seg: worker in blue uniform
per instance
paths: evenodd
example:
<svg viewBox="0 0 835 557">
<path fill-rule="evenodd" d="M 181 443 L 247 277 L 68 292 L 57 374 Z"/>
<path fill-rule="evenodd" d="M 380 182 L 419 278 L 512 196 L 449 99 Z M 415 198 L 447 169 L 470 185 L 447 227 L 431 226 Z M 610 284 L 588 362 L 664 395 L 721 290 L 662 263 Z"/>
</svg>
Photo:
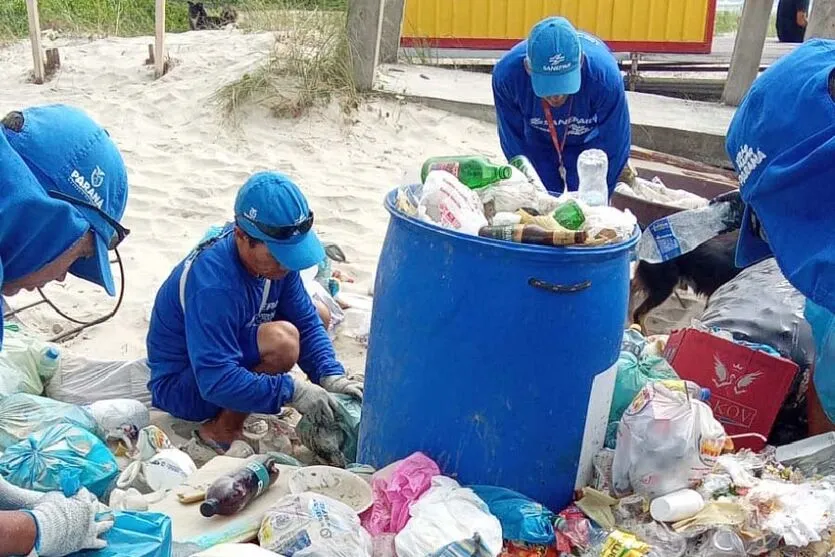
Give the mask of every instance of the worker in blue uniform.
<svg viewBox="0 0 835 557">
<path fill-rule="evenodd" d="M 807 298 L 806 317 L 811 326 L 817 350 L 814 372 L 814 385 L 822 408 L 831 424 L 835 422 L 835 227 L 832 222 L 835 211 L 835 50 L 835 41 L 817 39 L 806 42 L 775 63 L 756 80 L 735 114 L 727 134 L 726 148 L 739 176 L 741 198 L 746 203 L 736 256 L 738 266 L 748 266 L 773 255 L 788 281 Z"/>
<path fill-rule="evenodd" d="M 239 191 L 234 205 L 234 221 L 201 242 L 173 271 L 157 293 L 147 338 L 148 362 L 151 372 L 149 387 L 154 405 L 181 419 L 202 423 L 192 439 L 204 449 L 222 453 L 241 440 L 244 421 L 250 413 L 276 414 L 284 406 L 292 407 L 319 423 L 333 422 L 336 403 L 331 393 L 343 393 L 362 399 L 362 384 L 346 378 L 343 366 L 337 360 L 330 339 L 298 272 L 318 264 L 326 254 L 313 230 L 313 213 L 297 185 L 289 177 L 273 171 L 254 174 Z M 295 381 L 288 373 L 297 363 L 313 382 Z"/>
<path fill-rule="evenodd" d="M 549 191 L 557 193 L 578 188 L 577 159 L 580 153 L 588 149 L 600 149 L 607 154 L 609 161 L 607 181 L 611 193 L 628 161 L 631 141 L 630 121 L 623 80 L 617 62 L 605 44 L 598 38 L 576 30 L 567 19 L 552 16 L 534 25 L 527 40 L 518 44 L 499 61 L 493 72 L 492 84 L 501 148 L 508 159 L 524 154 L 531 161 Z"/>
<path fill-rule="evenodd" d="M 12 296 L 22 290 L 32 290 L 54 280 L 62 280 L 69 273 L 102 287 L 112 296 L 115 291 L 110 265 L 110 252 L 124 240 L 129 232 L 119 223 L 125 210 L 128 188 L 125 166 L 118 149 L 105 130 L 78 109 L 60 105 L 48 105 L 9 113 L 0 122 L 0 287 L 4 296 Z M 83 489 L 71 498 L 57 492 L 45 494 L 19 489 L 0 477 L 0 557 L 12 555 L 39 555 L 45 557 L 58 557 L 84 550 L 106 547 L 101 536 L 113 526 L 112 515 L 100 514 L 101 508 L 95 496 Z M 0 348 L 3 340 L 2 314 L 0 310 Z"/>
</svg>

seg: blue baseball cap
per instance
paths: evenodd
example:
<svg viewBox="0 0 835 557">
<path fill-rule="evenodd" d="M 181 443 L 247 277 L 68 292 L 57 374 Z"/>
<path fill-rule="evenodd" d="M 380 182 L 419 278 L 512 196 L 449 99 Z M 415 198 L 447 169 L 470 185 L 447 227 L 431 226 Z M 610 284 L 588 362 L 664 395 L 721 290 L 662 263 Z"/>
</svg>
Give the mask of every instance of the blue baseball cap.
<svg viewBox="0 0 835 557">
<path fill-rule="evenodd" d="M 830 86 L 835 70 L 835 41 L 815 39 L 803 44 L 775 63 L 756 80 L 737 110 L 727 134 L 726 150 L 738 173 L 741 197 L 746 204 L 736 256 L 736 265 L 743 267 L 774 255 L 786 278 L 806 297 L 835 312 L 835 226 L 831 223 L 835 209 L 835 102 Z"/>
<path fill-rule="evenodd" d="M 560 17 L 550 17 L 539 22 L 532 29 L 527 40 L 527 59 L 534 92 L 540 98 L 562 95 L 571 95 L 577 93 L 581 86 L 581 74 L 582 50 L 578 33 L 567 19 Z"/>
<path fill-rule="evenodd" d="M 251 176 L 238 192 L 234 210 L 236 223 L 248 235 L 265 243 L 273 256 L 281 265 L 292 271 L 300 271 L 319 264 L 325 257 L 324 249 L 312 228 L 313 215 L 304 196 L 296 184 L 287 176 L 278 172 L 260 172 Z"/>
<path fill-rule="evenodd" d="M 45 190 L 93 205 L 117 222 L 121 220 L 127 203 L 128 185 L 125 164 L 117 147 L 107 132 L 80 109 L 64 105 L 49 105 L 24 109 L 22 128 L 18 131 L 4 127 L 4 132 L 9 143 L 24 161 Z M 78 259 L 69 269 L 70 274 L 102 286 L 112 297 L 116 292 L 110 265 L 109 249 L 117 237 L 117 231 L 94 209 L 73 205 L 90 225 L 95 237 L 95 257 Z"/>
</svg>

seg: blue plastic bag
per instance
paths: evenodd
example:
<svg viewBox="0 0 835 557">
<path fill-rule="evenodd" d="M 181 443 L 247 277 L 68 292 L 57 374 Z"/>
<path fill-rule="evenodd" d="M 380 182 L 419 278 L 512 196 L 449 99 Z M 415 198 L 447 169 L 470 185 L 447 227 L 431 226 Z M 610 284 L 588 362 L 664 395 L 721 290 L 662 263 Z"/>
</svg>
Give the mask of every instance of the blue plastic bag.
<svg viewBox="0 0 835 557">
<path fill-rule="evenodd" d="M 822 407 L 831 422 L 835 422 L 835 314 L 807 299 L 805 310 L 805 317 L 811 327 L 815 345 L 816 355 L 813 378 L 816 390 Z"/>
<path fill-rule="evenodd" d="M 60 423 L 72 423 L 103 438 L 95 419 L 90 413 L 78 406 L 43 397 L 25 393 L 18 393 L 0 399 L 0 452 L 28 438 L 32 433 Z"/>
<path fill-rule="evenodd" d="M 115 523 L 113 528 L 103 537 L 109 543 L 106 548 L 98 550 L 86 550 L 72 554 L 70 557 L 172 557 L 172 526 L 170 517 L 164 514 L 145 512 L 114 512 Z"/>
<path fill-rule="evenodd" d="M 105 444 L 92 433 L 72 424 L 61 423 L 36 432 L 23 441 L 8 448 L 0 458 L 0 474 L 9 482 L 22 488 L 43 492 L 62 491 L 69 495 L 74 494 L 68 483 L 76 481 L 102 500 L 108 493 L 119 472 L 116 460 Z"/>
<path fill-rule="evenodd" d="M 490 511 L 500 522 L 502 529 L 502 537 L 506 540 L 514 542 L 522 542 L 534 545 L 549 545 L 555 542 L 555 534 L 553 526 L 554 514 L 549 510 L 538 503 L 517 492 L 503 488 L 488 486 L 469 486 L 487 505 Z"/>
</svg>

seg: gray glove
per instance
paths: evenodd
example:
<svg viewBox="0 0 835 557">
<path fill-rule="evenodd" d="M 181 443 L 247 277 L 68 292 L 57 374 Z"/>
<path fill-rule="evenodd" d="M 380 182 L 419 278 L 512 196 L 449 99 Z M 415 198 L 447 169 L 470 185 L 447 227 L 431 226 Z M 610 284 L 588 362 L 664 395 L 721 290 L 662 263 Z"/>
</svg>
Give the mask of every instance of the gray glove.
<svg viewBox="0 0 835 557">
<path fill-rule="evenodd" d="M 114 524 L 112 515 L 97 521 L 97 514 L 106 508 L 90 493 L 85 489 L 81 489 L 75 496 L 68 498 L 58 492 L 48 493 L 35 505 L 31 513 L 35 520 L 38 530 L 38 541 L 37 554 L 41 557 L 61 557 L 86 549 L 100 549 L 106 547 L 107 543 L 99 537 L 110 530 Z"/>
<path fill-rule="evenodd" d="M 338 402 L 323 388 L 310 382 L 295 380 L 295 390 L 293 398 L 288 405 L 310 419 L 314 424 L 328 424 L 335 422 L 335 415 L 338 410 Z"/>
<path fill-rule="evenodd" d="M 349 379 L 343 375 L 337 375 L 335 376 L 329 376 L 321 379 L 320 384 L 325 390 L 331 393 L 336 393 L 348 395 L 353 397 L 360 401 L 363 401 L 363 385 L 361 382 Z"/>
<path fill-rule="evenodd" d="M 0 477 L 0 510 L 5 510 L 12 511 L 26 509 L 31 509 L 44 497 L 44 493 L 22 489 L 12 484 Z"/>
</svg>

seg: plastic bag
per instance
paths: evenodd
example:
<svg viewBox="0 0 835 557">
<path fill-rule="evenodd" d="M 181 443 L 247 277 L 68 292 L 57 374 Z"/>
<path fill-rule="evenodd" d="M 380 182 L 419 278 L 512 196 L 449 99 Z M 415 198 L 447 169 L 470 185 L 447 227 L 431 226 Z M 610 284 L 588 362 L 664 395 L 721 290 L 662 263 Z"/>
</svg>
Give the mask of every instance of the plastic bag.
<svg viewBox="0 0 835 557">
<path fill-rule="evenodd" d="M 146 385 L 150 379 L 150 372 L 145 358 L 132 361 L 107 361 L 88 359 L 63 349 L 60 371 L 45 385 L 46 395 L 53 399 L 74 404 L 84 405 L 103 400 L 118 399 L 130 399 L 138 401 L 151 408 L 151 396 Z"/>
<path fill-rule="evenodd" d="M 138 439 L 139 431 L 150 425 L 150 412 L 140 401 L 125 399 L 115 399 L 98 401 L 84 407 L 86 411 L 93 416 L 98 427 L 107 440 L 113 439 L 123 441 L 128 450 L 132 450 Z"/>
<path fill-rule="evenodd" d="M 710 407 L 700 401 L 690 398 L 686 391 L 673 389 L 670 383 L 653 382 L 640 391 L 624 414 L 618 429 L 617 444 L 613 465 L 613 489 L 616 494 L 626 494 L 631 489 L 640 494 L 653 498 L 681 489 L 693 487 L 712 470 L 727 441 L 724 429 L 714 417 Z"/>
<path fill-rule="evenodd" d="M 814 377 L 815 388 L 822 407 L 830 422 L 835 423 L 835 315 L 808 299 L 805 309 L 805 316 L 812 330 L 816 351 L 816 359 Z"/>
<path fill-rule="evenodd" d="M 584 226 L 589 239 L 601 239 L 610 237 L 606 231 L 613 231 L 616 241 L 623 241 L 629 239 L 634 234 L 637 223 L 637 218 L 628 210 L 622 211 L 614 207 L 608 206 L 597 206 L 591 207 L 583 204 L 582 206 L 586 219 Z"/>
<path fill-rule="evenodd" d="M 419 499 L 410 509 L 411 518 L 403 530 L 397 535 L 395 540 L 398 557 L 425 557 L 441 550 L 450 544 L 465 543 L 477 537 L 480 543 L 474 545 L 483 547 L 487 552 L 477 553 L 497 557 L 502 549 L 502 530 L 498 519 L 490 513 L 485 503 L 471 490 L 460 486 L 455 480 L 442 476 L 435 476 L 432 481 L 432 488 Z"/>
<path fill-rule="evenodd" d="M 4 451 L 9 447 L 22 441 L 35 432 L 60 423 L 72 423 L 101 437 L 103 435 L 92 415 L 82 408 L 74 405 L 30 394 L 19 393 L 3 398 L 0 402 L 0 451 Z"/>
<path fill-rule="evenodd" d="M 537 208 L 539 203 L 539 196 L 542 192 L 519 170 L 512 166 L 512 177 L 475 191 L 483 204 L 492 202 L 496 213 L 512 213 L 522 208 Z"/>
<path fill-rule="evenodd" d="M 356 461 L 359 426 L 361 417 L 362 403 L 349 395 L 335 394 L 334 397 L 339 405 L 335 423 L 325 425 L 313 423 L 309 418 L 303 416 L 295 430 L 303 443 L 327 464 L 343 468 Z"/>
<path fill-rule="evenodd" d="M 21 488 L 44 492 L 59 491 L 75 493 L 70 487 L 74 484 L 84 487 L 101 499 L 107 494 L 119 471 L 115 459 L 105 444 L 93 434 L 73 424 L 58 424 L 33 434 L 25 440 L 8 448 L 0 458 L 0 474 L 11 483 Z"/>
<path fill-rule="evenodd" d="M 555 534 L 553 526 L 554 514 L 549 510 L 538 503 L 517 492 L 504 488 L 488 486 L 470 486 L 475 494 L 486 503 L 490 512 L 500 521 L 503 539 L 515 542 L 523 542 L 536 545 L 549 545 L 555 543 Z"/>
<path fill-rule="evenodd" d="M 650 181 L 639 177 L 635 178 L 631 186 L 621 182 L 616 186 L 616 191 L 630 196 L 687 210 L 708 206 L 709 200 L 685 190 L 667 188 L 657 176 Z"/>
<path fill-rule="evenodd" d="M 788 546 L 804 547 L 811 543 L 821 541 L 823 535 L 829 538 L 828 528 L 830 527 L 832 513 L 835 508 L 835 486 L 830 481 L 808 482 L 800 484 L 793 484 L 771 480 L 760 480 L 747 494 L 746 499 L 754 508 L 769 509 L 769 513 L 763 513 L 760 528 L 781 537 Z"/>
<path fill-rule="evenodd" d="M 610 423 L 619 421 L 636 396 L 647 383 L 657 380 L 672 379 L 678 379 L 676 372 L 664 358 L 651 356 L 639 358 L 629 352 L 621 352 L 617 365 L 617 375 L 609 418 Z"/>
<path fill-rule="evenodd" d="M 341 307 L 336 301 L 331 293 L 327 291 L 325 287 L 317 281 L 316 277 L 318 270 L 318 266 L 314 266 L 300 272 L 300 276 L 304 287 L 311 299 L 325 305 L 328 309 L 331 317 L 328 332 L 332 333 L 335 328 L 345 320 L 345 313 Z"/>
<path fill-rule="evenodd" d="M 172 557 L 172 525 L 171 518 L 164 514 L 143 512 L 116 512 L 114 514 L 115 522 L 114 527 L 102 537 L 109 543 L 106 548 L 98 550 L 86 550 L 72 554 L 70 557 Z"/>
<path fill-rule="evenodd" d="M 44 380 L 50 377 L 40 365 L 42 353 L 51 347 L 61 351 L 55 345 L 47 343 L 23 331 L 17 324 L 4 325 L 4 336 L 2 348 L 0 352 L 0 396 L 6 396 L 18 393 L 41 395 L 44 389 Z"/>
<path fill-rule="evenodd" d="M 418 215 L 421 220 L 464 233 L 468 234 L 477 235 L 480 229 L 488 224 L 484 211 L 483 205 L 476 193 L 462 184 L 450 173 L 443 171 L 433 171 L 428 174 L 423 187 L 422 195 L 418 209 Z"/>
<path fill-rule="evenodd" d="M 288 495 L 278 500 L 266 513 L 262 521 L 258 536 L 260 547 L 290 557 L 370 557 L 372 550 L 371 537 L 360 524 L 359 517 L 351 508 L 342 503 L 321 495 L 310 493 L 304 493 L 297 495 Z"/>
<path fill-rule="evenodd" d="M 431 486 L 432 478 L 441 474 L 438 465 L 428 457 L 418 452 L 375 473 L 372 479 L 374 502 L 366 524 L 364 525 L 374 537 L 386 533 L 399 533 L 409 520 L 409 509 Z"/>
</svg>

